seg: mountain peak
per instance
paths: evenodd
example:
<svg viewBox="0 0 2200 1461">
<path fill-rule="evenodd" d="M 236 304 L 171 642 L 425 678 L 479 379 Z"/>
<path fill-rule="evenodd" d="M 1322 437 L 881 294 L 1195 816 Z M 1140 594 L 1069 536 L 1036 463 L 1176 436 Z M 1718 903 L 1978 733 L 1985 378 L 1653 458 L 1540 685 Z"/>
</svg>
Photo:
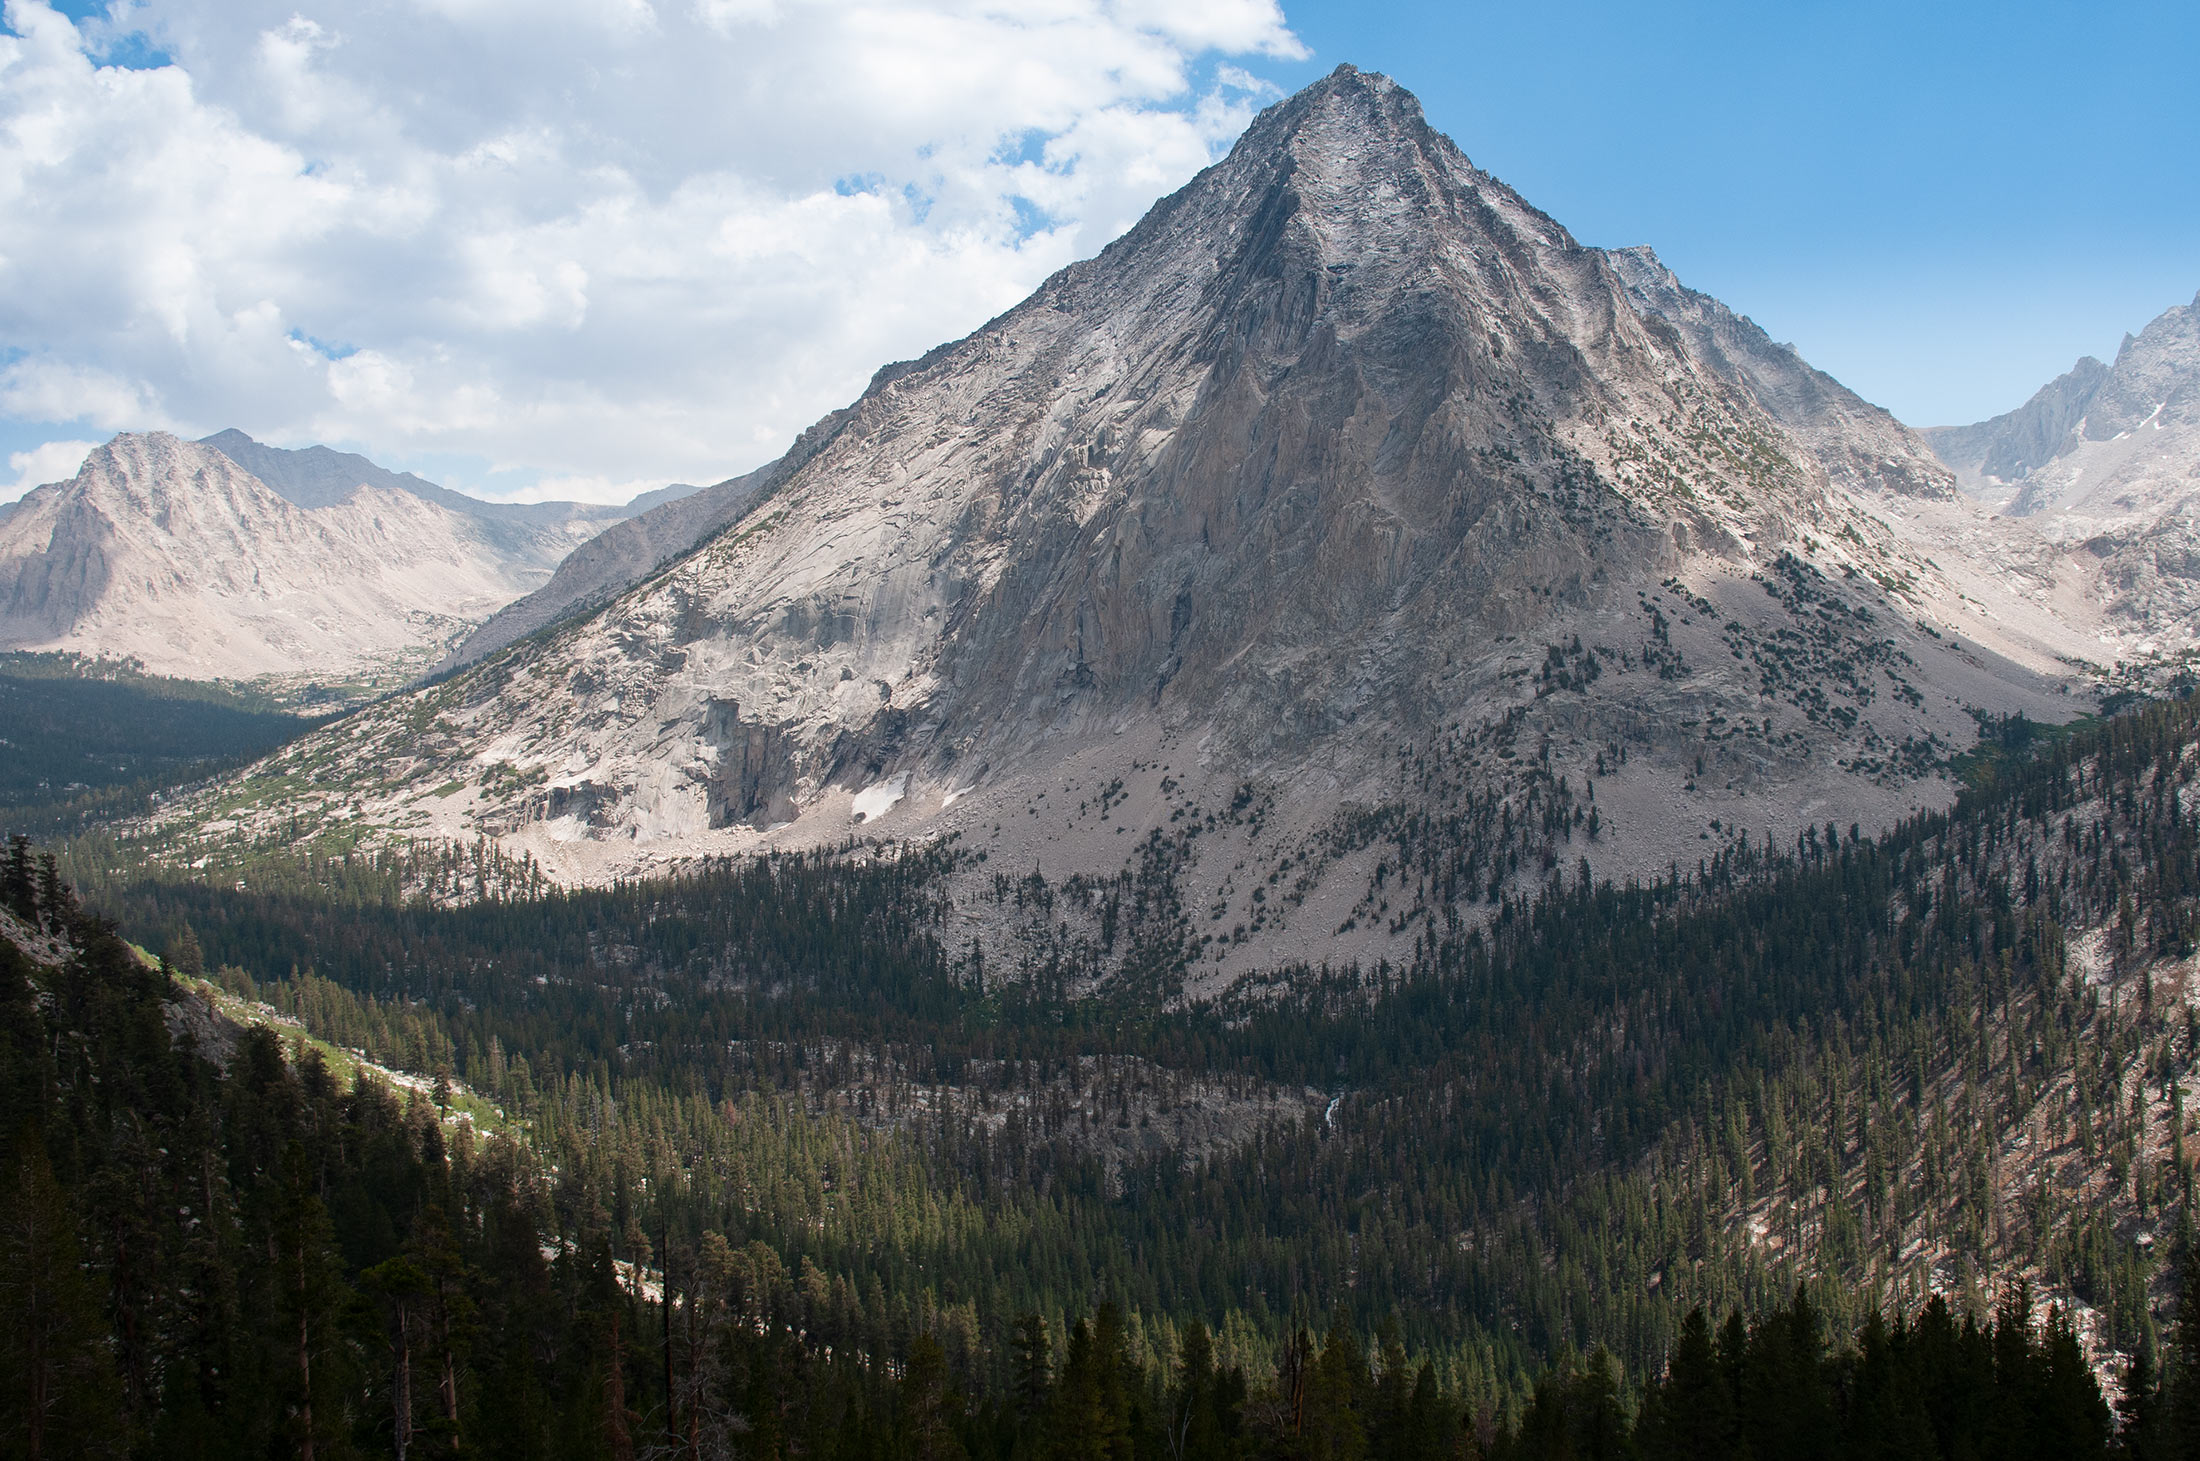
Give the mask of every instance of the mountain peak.
<svg viewBox="0 0 2200 1461">
<path fill-rule="evenodd" d="M 1349 63 L 1342 63 L 1324 77 L 1265 109 L 1248 130 L 1248 138 L 1258 138 L 1270 130 L 1296 132 L 1312 125 L 1344 123 L 1371 131 L 1407 134 L 1427 124 L 1416 96 L 1383 73 L 1362 71 Z"/>
<path fill-rule="evenodd" d="M 2200 454 L 2200 296 L 2193 305 L 2174 305 L 2122 340 L 2111 364 L 2085 355 L 2016 410 L 1974 425 L 1934 429 L 1927 438 L 1971 493 L 2015 516 L 2038 517 L 2051 537 L 2090 540 L 2094 559 L 2123 581 L 2111 598 L 2156 628 L 2178 617 L 2161 609 L 2184 598 L 2200 603 L 2189 547 L 2195 457 Z M 2128 549 L 2147 561 L 2123 558 Z"/>
<path fill-rule="evenodd" d="M 1465 175 L 1475 171 L 1466 156 L 1447 138 L 1428 125 L 1417 96 L 1384 74 L 1360 71 L 1347 63 L 1294 95 L 1270 106 L 1257 116 L 1232 150 L 1232 161 L 1288 157 L 1298 166 L 1317 165 L 1322 174 L 1343 180 L 1359 174 L 1376 180 L 1404 165 L 1430 164 Z"/>
<path fill-rule="evenodd" d="M 341 755 L 379 768 L 370 816 L 420 835 L 497 836 L 562 876 L 597 878 L 655 859 L 843 842 L 853 823 L 894 838 L 959 835 L 1001 867 L 1114 880 L 1131 848 L 1173 852 L 1185 907 L 1220 899 L 1199 957 L 1218 974 L 1286 946 L 1294 957 L 1376 960 L 1416 933 L 1379 885 L 1378 829 L 1441 814 L 1449 849 L 1479 849 L 1446 894 L 1479 907 L 1541 880 L 1576 826 L 1608 828 L 1633 797 L 1628 830 L 1580 834 L 1602 870 L 1656 867 L 1709 835 L 1659 809 L 1707 784 L 1753 827 L 1809 803 L 1797 784 L 1837 776 L 1852 804 L 1915 805 L 1892 751 L 1974 731 L 1960 705 L 1909 689 L 1907 659 L 1944 653 L 1875 587 L 1932 579 L 1853 492 L 1946 480 L 1912 436 L 1700 295 L 1637 298 L 1614 257 L 1586 247 L 1430 129 L 1410 92 L 1347 66 L 1262 113 L 1234 148 L 1110 245 L 969 336 L 888 371 L 753 480 L 661 508 L 621 531 L 632 576 L 594 575 L 482 662 L 350 722 Z M 1782 634 L 1815 648 L 1807 687 Z M 283 807 L 286 829 L 314 821 L 311 797 Z M 1596 782 L 1602 821 L 1570 803 Z M 1983 679 L 1966 694 L 2013 707 Z"/>
<path fill-rule="evenodd" d="M 120 434 L 90 451 L 74 478 L 35 489 L 0 521 L 0 648 L 59 650 L 138 660 L 157 673 L 200 679 L 275 675 L 322 681 L 382 676 L 397 684 L 426 666 L 471 624 L 539 583 L 574 542 L 573 534 L 520 533 L 479 524 L 407 491 L 368 485 L 313 509 L 287 499 L 217 446 L 156 431 Z M 238 432 L 221 437 L 234 451 L 255 444 Z"/>
</svg>

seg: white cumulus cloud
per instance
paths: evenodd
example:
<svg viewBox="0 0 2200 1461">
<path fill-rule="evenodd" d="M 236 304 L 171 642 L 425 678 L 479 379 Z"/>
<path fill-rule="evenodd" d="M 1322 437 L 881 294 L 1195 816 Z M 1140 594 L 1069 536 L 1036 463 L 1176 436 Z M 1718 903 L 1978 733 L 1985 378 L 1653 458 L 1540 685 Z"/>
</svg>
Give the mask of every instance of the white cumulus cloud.
<svg viewBox="0 0 2200 1461">
<path fill-rule="evenodd" d="M 15 475 L 12 484 L 0 484 L 0 502 L 13 501 L 36 487 L 73 478 L 96 444 L 88 441 L 55 440 L 25 451 L 12 452 L 9 456 L 9 470 Z"/>
<path fill-rule="evenodd" d="M 1092 252 L 1227 146 L 1267 95 L 1228 58 L 1303 55 L 1273 0 L 906 0 L 389 0 L 115 0 L 104 16 L 75 23 L 39 0 L 7 0 L 0 42 L 0 414 L 16 435 L 45 422 L 59 435 L 157 427 L 196 434 L 234 425 L 274 442 L 354 442 L 392 458 L 456 458 L 575 485 L 719 478 L 768 457 L 810 421 L 853 396 L 874 368 L 970 330 L 1073 258 Z"/>
</svg>

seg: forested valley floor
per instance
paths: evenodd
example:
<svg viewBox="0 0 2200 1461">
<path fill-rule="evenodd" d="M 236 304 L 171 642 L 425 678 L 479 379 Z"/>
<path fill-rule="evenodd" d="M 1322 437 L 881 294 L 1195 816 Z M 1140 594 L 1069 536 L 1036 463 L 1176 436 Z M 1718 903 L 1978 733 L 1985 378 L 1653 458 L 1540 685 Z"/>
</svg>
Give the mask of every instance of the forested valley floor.
<svg viewBox="0 0 2200 1461">
<path fill-rule="evenodd" d="M 1956 807 L 1872 838 L 1832 825 L 1779 849 L 1741 837 L 1650 887 L 1595 885 L 1575 870 L 1427 937 L 1409 967 L 1296 971 L 1211 1005 L 1173 997 L 1167 974 L 1093 992 L 1060 968 L 988 969 L 946 937 L 938 888 L 956 848 L 872 848 L 732 863 L 604 890 L 559 891 L 481 847 L 309 856 L 243 851 L 183 874 L 110 837 L 11 850 L 0 979 L 0 1172 L 5 1172 L 6 1435 L 41 1455 L 1435 1456 L 2200 1455 L 2200 1317 L 2175 1300 L 2194 1240 L 2186 1105 L 2200 1039 L 2192 976 L 2200 919 L 2200 708 L 2172 701 L 2060 736 L 2003 726 Z M 422 1079 L 339 1079 L 305 1035 Z M 1025 879 L 1003 897 L 1136 899 L 1137 886 L 1068 890 Z M 191 989 L 262 1007 L 274 1023 L 237 1030 Z"/>
<path fill-rule="evenodd" d="M 0 652 L 0 827 L 41 837 L 77 834 L 90 825 L 146 810 L 166 791 L 251 761 L 326 720 L 247 687 L 146 675 L 134 666 L 70 654 Z"/>
</svg>

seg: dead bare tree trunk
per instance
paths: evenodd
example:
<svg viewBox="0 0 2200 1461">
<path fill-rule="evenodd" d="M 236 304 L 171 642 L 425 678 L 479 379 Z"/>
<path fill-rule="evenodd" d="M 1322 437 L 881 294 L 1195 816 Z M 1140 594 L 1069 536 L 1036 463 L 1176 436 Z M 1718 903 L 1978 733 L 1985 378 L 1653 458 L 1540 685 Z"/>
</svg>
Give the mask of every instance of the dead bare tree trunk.
<svg viewBox="0 0 2200 1461">
<path fill-rule="evenodd" d="M 401 1301 L 396 1308 L 397 1337 L 392 1399 L 396 1457 L 398 1461 L 406 1461 L 413 1433 L 411 1410 L 411 1361 L 409 1331 L 409 1315 Z"/>
<path fill-rule="evenodd" d="M 307 1244 L 301 1240 L 297 1246 L 297 1268 L 299 1313 L 298 1354 L 301 1389 L 301 1461 L 314 1461 L 315 1451 L 311 1385 L 309 1286 L 307 1270 Z"/>
</svg>

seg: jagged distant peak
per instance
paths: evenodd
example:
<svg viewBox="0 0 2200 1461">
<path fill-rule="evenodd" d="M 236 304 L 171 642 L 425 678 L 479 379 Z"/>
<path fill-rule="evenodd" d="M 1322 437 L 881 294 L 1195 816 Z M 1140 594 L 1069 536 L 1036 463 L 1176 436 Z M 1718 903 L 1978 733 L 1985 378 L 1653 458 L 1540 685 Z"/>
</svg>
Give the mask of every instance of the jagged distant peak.
<svg viewBox="0 0 2200 1461">
<path fill-rule="evenodd" d="M 1958 473 L 1967 491 L 2029 524 L 2051 542 L 2080 546 L 2098 597 L 2142 664 L 2181 655 L 2200 637 L 2200 294 L 2193 303 L 2166 309 L 2136 334 L 2126 334 L 2111 365 L 2088 356 L 2037 392 L 2020 409 L 1971 426 L 1936 429 L 1925 434 L 1934 448 Z"/>
<path fill-rule="evenodd" d="M 2071 448 L 2095 396 L 2109 373 L 2109 366 L 2091 356 L 2083 356 L 2069 370 L 2042 387 L 2016 409 L 1973 425 L 1926 428 L 1921 434 L 1967 492 L 1997 506 L 2005 504 L 2025 478 Z"/>
<path fill-rule="evenodd" d="M 2047 383 L 2017 409 L 1971 425 L 1930 428 L 1924 434 L 1943 459 L 1963 477 L 1967 489 L 1992 498 L 2025 483 L 2076 451 L 2083 442 L 2111 442 L 2142 424 L 2167 425 L 2181 421 L 2200 422 L 2200 295 L 2191 303 L 2166 309 L 2137 333 L 2125 333 L 2111 364 L 2083 355 L 2069 371 Z M 2026 514 L 2044 510 L 2068 484 L 2046 491 L 2026 491 L 2010 510 Z"/>
</svg>

